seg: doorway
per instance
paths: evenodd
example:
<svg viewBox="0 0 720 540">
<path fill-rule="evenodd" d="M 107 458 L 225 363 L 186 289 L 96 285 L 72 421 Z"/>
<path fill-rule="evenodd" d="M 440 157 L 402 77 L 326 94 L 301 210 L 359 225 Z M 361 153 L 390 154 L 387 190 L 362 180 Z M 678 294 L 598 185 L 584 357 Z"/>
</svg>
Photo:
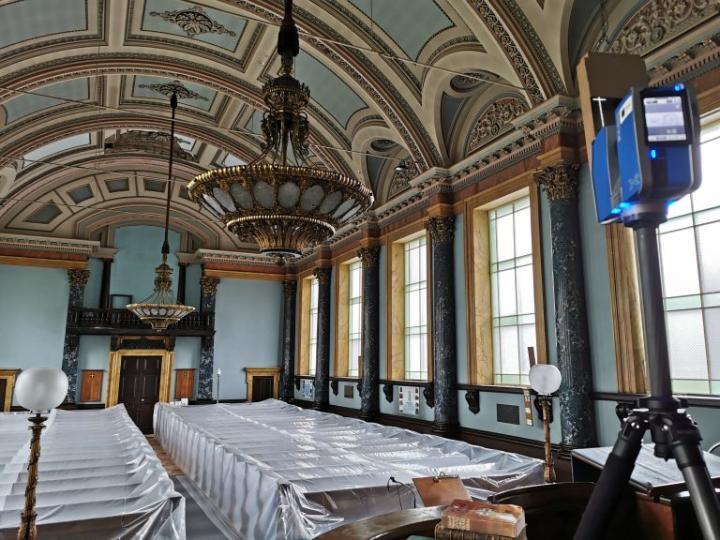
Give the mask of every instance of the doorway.
<svg viewBox="0 0 720 540">
<path fill-rule="evenodd" d="M 122 359 L 118 396 L 118 403 L 123 403 L 129 415 L 143 433 L 148 434 L 153 432 L 153 413 L 155 404 L 159 401 L 162 356 L 129 356 Z"/>
</svg>

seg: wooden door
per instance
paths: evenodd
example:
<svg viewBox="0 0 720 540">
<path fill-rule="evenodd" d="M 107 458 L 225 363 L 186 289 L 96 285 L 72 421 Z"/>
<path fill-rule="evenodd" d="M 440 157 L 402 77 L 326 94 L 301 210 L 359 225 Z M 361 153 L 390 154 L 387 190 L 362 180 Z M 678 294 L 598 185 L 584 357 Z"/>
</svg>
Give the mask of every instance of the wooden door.
<svg viewBox="0 0 720 540">
<path fill-rule="evenodd" d="M 194 387 L 194 369 L 176 369 L 175 392 L 175 399 L 180 399 L 185 398 L 192 399 Z"/>
<path fill-rule="evenodd" d="M 122 358 L 122 362 L 118 398 L 118 403 L 124 404 L 130 416 L 143 433 L 153 433 L 153 416 L 154 406 L 159 400 L 160 377 L 162 357 L 158 356 L 128 356 Z"/>
<path fill-rule="evenodd" d="M 92 402 L 101 401 L 103 372 L 102 370 L 82 370 L 81 387 L 81 395 L 80 400 L 83 402 Z"/>
<path fill-rule="evenodd" d="M 252 401 L 256 402 L 271 398 L 273 397 L 273 382 L 274 380 L 272 376 L 254 376 L 252 380 Z"/>
</svg>

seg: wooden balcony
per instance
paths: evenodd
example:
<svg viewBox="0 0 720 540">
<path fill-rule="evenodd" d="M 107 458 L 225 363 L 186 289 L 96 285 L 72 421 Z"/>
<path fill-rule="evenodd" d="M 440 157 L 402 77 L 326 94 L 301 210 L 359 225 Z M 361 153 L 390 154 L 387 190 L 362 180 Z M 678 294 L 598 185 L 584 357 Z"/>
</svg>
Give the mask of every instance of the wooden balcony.
<svg viewBox="0 0 720 540">
<path fill-rule="evenodd" d="M 126 309 L 71 308 L 68 317 L 68 331 L 72 333 L 91 335 L 156 335 L 187 336 L 208 336 L 214 334 L 214 313 L 193 312 L 165 331 L 158 333 L 151 328 Z"/>
</svg>

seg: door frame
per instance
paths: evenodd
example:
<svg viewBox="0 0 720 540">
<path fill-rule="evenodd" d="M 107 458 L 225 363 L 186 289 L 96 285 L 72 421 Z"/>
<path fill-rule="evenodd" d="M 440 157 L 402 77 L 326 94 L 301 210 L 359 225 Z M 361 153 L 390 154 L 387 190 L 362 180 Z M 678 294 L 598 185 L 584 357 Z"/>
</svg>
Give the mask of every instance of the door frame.
<svg viewBox="0 0 720 540">
<path fill-rule="evenodd" d="M 17 372 L 18 374 L 19 369 L 0 369 L 0 379 L 3 379 L 7 381 L 6 386 L 6 393 L 4 403 L 0 403 L 0 411 L 9 412 L 11 408 L 12 404 L 14 388 Z"/>
<path fill-rule="evenodd" d="M 161 357 L 160 381 L 158 402 L 170 402 L 170 384 L 174 361 L 174 351 L 170 351 L 159 349 L 121 349 L 116 351 L 111 351 L 109 355 L 109 369 L 108 388 L 106 400 L 106 407 L 111 407 L 118 404 L 118 398 L 120 382 L 122 362 L 124 358 L 140 356 L 149 357 Z"/>
<path fill-rule="evenodd" d="M 269 376 L 273 377 L 273 398 L 278 399 L 280 371 L 280 367 L 266 368 L 254 368 L 249 367 L 245 368 L 246 373 L 247 393 L 247 401 L 252 403 L 253 399 L 252 383 L 255 376 Z"/>
</svg>

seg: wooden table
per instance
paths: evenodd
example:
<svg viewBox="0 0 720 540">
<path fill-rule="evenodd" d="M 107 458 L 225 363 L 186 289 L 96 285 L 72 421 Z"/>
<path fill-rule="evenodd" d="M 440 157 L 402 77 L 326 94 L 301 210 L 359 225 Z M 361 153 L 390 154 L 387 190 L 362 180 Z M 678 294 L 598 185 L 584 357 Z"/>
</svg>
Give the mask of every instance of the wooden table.
<svg viewBox="0 0 720 540">
<path fill-rule="evenodd" d="M 444 506 L 436 506 L 411 509 L 381 515 L 347 524 L 319 536 L 318 540 L 342 540 L 352 539 L 375 540 L 404 540 L 410 535 L 422 535 L 434 538 L 434 527 L 440 520 Z"/>
</svg>

